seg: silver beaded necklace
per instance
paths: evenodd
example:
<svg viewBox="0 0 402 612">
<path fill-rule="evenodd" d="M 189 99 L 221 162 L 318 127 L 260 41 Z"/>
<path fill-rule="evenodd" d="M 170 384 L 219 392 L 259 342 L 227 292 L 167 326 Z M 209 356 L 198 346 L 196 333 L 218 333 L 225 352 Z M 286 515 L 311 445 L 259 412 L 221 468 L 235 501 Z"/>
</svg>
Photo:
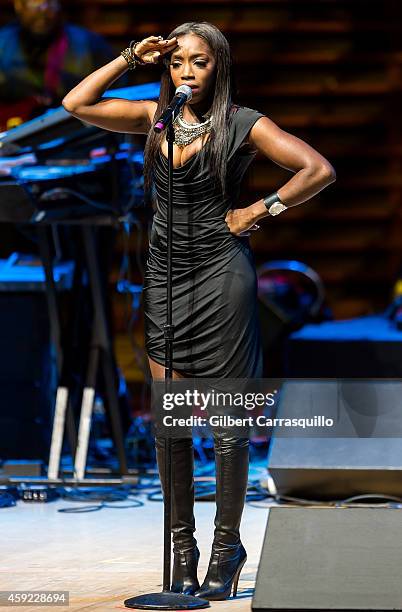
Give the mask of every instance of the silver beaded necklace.
<svg viewBox="0 0 402 612">
<path fill-rule="evenodd" d="M 210 132 L 212 127 L 212 122 L 213 116 L 211 115 L 206 121 L 199 123 L 190 123 L 185 120 L 183 116 L 183 108 L 181 108 L 173 124 L 175 135 L 175 144 L 180 147 L 183 147 L 189 144 L 201 135 Z"/>
</svg>

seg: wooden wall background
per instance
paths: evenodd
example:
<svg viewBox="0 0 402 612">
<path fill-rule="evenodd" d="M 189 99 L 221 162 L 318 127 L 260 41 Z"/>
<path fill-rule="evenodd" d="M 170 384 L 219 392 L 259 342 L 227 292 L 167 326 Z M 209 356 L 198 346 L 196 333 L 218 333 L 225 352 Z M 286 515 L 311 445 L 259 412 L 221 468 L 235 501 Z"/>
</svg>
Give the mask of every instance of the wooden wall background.
<svg viewBox="0 0 402 612">
<path fill-rule="evenodd" d="M 337 172 L 337 182 L 307 203 L 274 219 L 265 219 L 262 224 L 263 229 L 253 234 L 252 241 L 257 263 L 276 258 L 295 258 L 307 263 L 319 273 L 325 283 L 329 303 L 337 318 L 352 317 L 382 309 L 390 302 L 393 284 L 402 268 L 402 167 L 401 111 L 402 3 L 398 0 L 217 0 L 66 0 L 65 7 L 70 19 L 106 36 L 118 52 L 130 41 L 154 34 L 167 35 L 177 24 L 187 21 L 207 20 L 221 28 L 231 45 L 236 64 L 240 103 L 260 110 L 286 130 L 305 140 L 330 160 Z M 248 174 L 240 205 L 247 205 L 281 186 L 291 175 L 262 156 L 258 156 Z M 158 79 L 158 68 L 137 69 L 133 82 L 141 83 Z M 0 22 L 5 24 L 12 15 L 12 3 L 0 0 Z"/>
</svg>

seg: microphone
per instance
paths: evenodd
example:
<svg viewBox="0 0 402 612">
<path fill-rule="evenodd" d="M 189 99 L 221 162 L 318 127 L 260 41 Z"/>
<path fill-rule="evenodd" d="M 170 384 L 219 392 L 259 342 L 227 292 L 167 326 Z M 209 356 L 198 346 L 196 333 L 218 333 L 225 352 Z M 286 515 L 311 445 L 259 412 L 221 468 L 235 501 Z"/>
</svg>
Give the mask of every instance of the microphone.
<svg viewBox="0 0 402 612">
<path fill-rule="evenodd" d="M 181 85 L 175 90 L 175 95 L 170 103 L 163 112 L 154 126 L 154 131 L 159 133 L 165 129 L 176 117 L 180 109 L 187 101 L 191 100 L 192 96 L 192 89 L 187 85 Z"/>
</svg>

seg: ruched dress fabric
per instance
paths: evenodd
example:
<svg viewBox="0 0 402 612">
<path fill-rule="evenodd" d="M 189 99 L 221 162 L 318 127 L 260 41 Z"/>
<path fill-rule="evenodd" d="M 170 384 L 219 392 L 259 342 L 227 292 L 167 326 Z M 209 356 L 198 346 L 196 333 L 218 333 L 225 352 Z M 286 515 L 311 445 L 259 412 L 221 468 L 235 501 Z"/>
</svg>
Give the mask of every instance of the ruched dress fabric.
<svg viewBox="0 0 402 612">
<path fill-rule="evenodd" d="M 173 202 L 172 287 L 172 322 L 174 326 L 173 369 L 183 375 L 193 377 L 208 377 L 253 378 L 262 376 L 262 354 L 257 302 L 257 281 L 254 257 L 248 236 L 241 237 L 231 233 L 225 219 L 228 209 L 241 207 L 238 196 L 241 180 L 255 153 L 244 141 L 253 124 L 264 114 L 246 107 L 236 106 L 229 120 L 229 142 L 227 164 L 227 195 L 223 199 L 222 192 L 212 180 L 208 164 L 202 170 L 199 156 L 206 153 L 202 149 L 185 162 L 183 166 L 174 169 Z M 145 332 L 145 347 L 149 356 L 160 365 L 165 366 L 165 341 L 163 329 L 167 316 L 166 306 L 168 161 L 160 149 L 154 162 L 153 175 L 157 204 L 152 223 L 143 286 L 143 297 Z M 203 147 L 208 147 L 209 139 Z"/>
</svg>

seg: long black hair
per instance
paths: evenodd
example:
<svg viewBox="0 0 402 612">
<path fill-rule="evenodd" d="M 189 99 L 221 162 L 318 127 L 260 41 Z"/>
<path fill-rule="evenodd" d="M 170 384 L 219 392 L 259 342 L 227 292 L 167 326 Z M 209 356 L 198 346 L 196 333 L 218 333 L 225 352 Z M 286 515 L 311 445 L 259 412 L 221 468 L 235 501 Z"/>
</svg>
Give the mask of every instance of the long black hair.
<svg viewBox="0 0 402 612">
<path fill-rule="evenodd" d="M 212 176 L 225 194 L 226 171 L 228 138 L 228 122 L 232 107 L 232 100 L 234 93 L 234 77 L 231 53 L 228 41 L 219 29 L 209 22 L 204 21 L 200 22 L 187 22 L 178 26 L 168 35 L 168 39 L 178 36 L 192 33 L 204 39 L 212 51 L 215 61 L 215 81 L 212 87 L 213 94 L 211 107 L 205 115 L 213 115 L 208 155 Z M 158 133 L 153 130 L 154 124 L 175 93 L 175 89 L 170 74 L 170 68 L 172 51 L 162 57 L 165 69 L 161 77 L 160 94 L 154 120 L 148 135 L 144 151 L 144 183 L 145 199 L 149 197 L 152 186 L 152 169 L 155 157 L 161 145 L 163 137 L 163 132 Z M 205 146 L 202 153 L 206 152 Z"/>
</svg>

